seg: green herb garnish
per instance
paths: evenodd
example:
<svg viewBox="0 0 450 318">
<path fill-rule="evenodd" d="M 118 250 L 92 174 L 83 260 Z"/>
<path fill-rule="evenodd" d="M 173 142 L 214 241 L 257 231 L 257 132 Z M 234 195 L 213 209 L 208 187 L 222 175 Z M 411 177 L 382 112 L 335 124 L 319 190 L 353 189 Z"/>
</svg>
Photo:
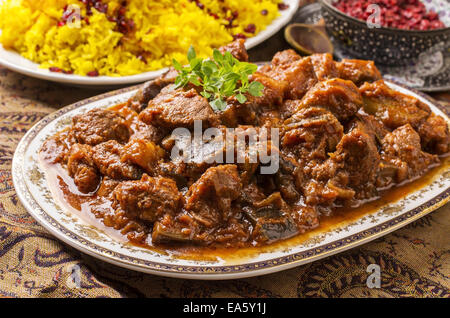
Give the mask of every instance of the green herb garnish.
<svg viewBox="0 0 450 318">
<path fill-rule="evenodd" d="M 233 57 L 229 51 L 222 54 L 219 50 L 214 49 L 212 59 L 204 59 L 197 57 L 194 48 L 191 46 L 188 51 L 187 56 L 190 65 L 183 66 L 177 60 L 173 59 L 173 66 L 179 73 L 175 81 L 176 88 L 183 87 L 189 83 L 204 88 L 200 94 L 207 99 L 214 110 L 219 111 L 226 109 L 226 98 L 234 96 L 240 104 L 247 102 L 247 98 L 244 94 L 248 92 L 251 95 L 256 97 L 261 96 L 264 86 L 258 81 L 249 82 L 249 76 L 253 74 L 257 69 L 257 65 L 240 61 Z"/>
</svg>

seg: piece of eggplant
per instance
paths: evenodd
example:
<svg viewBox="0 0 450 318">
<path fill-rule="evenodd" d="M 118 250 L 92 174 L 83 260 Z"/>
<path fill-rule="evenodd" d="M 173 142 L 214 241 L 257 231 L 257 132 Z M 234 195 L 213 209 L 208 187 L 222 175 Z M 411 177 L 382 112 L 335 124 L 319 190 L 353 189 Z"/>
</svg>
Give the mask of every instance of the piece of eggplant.
<svg viewBox="0 0 450 318">
<path fill-rule="evenodd" d="M 255 209 L 248 207 L 244 208 L 243 210 L 248 219 L 251 221 L 254 227 L 254 234 L 258 241 L 264 241 L 268 243 L 279 240 L 291 237 L 299 233 L 299 231 L 295 222 L 291 216 L 287 213 L 274 206 L 268 206 L 257 209 Z"/>
</svg>

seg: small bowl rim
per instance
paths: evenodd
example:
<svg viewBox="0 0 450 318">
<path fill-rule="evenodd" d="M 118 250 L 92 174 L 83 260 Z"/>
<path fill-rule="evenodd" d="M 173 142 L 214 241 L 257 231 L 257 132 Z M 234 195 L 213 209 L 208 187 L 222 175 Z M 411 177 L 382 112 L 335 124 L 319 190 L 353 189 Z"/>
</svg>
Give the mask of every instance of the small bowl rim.
<svg viewBox="0 0 450 318">
<path fill-rule="evenodd" d="M 347 14 L 341 11 L 336 8 L 329 2 L 331 0 L 319 0 L 320 4 L 324 7 L 328 8 L 339 15 L 343 17 L 351 20 L 365 26 L 368 29 L 375 32 L 386 31 L 394 32 L 398 33 L 402 33 L 410 35 L 417 33 L 424 35 L 425 34 L 435 33 L 450 32 L 450 26 L 447 26 L 444 28 L 429 30 L 411 30 L 401 29 L 389 27 L 385 27 L 383 26 L 379 28 L 368 28 L 367 23 L 362 20 L 358 19 Z"/>
</svg>

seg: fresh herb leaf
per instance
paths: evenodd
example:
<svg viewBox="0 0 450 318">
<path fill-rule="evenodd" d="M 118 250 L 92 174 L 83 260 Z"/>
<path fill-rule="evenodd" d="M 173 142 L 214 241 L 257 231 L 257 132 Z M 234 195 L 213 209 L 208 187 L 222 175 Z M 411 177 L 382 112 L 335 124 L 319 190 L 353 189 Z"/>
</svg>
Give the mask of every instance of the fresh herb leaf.
<svg viewBox="0 0 450 318">
<path fill-rule="evenodd" d="M 213 59 L 202 59 L 197 56 L 194 48 L 191 46 L 188 51 L 187 56 L 189 65 L 183 67 L 177 60 L 173 59 L 173 66 L 179 73 L 175 81 L 176 88 L 183 87 L 190 83 L 203 89 L 200 93 L 204 98 L 208 99 L 212 108 L 217 111 L 221 111 L 225 109 L 227 105 L 226 100 L 230 97 L 234 96 L 239 103 L 244 103 L 248 100 L 247 93 L 255 97 L 262 96 L 264 85 L 256 81 L 249 82 L 249 78 L 257 69 L 257 65 L 239 61 L 229 52 L 222 53 L 216 49 L 213 50 Z"/>
<path fill-rule="evenodd" d="M 262 92 L 264 88 L 263 84 L 259 83 L 261 82 L 254 81 L 249 84 L 249 88 L 248 89 L 251 95 L 258 97 L 262 96 Z"/>
<path fill-rule="evenodd" d="M 205 91 L 201 92 L 200 94 L 207 99 L 209 99 L 211 96 L 211 94 Z"/>
<path fill-rule="evenodd" d="M 182 66 L 177 60 L 173 59 L 172 62 L 173 65 L 176 70 L 181 72 L 183 67 Z"/>
<path fill-rule="evenodd" d="M 247 97 L 246 99 L 245 95 L 241 94 L 238 94 L 237 93 L 236 98 L 239 102 L 240 103 L 242 104 L 246 102 L 247 101 Z"/>
<path fill-rule="evenodd" d="M 226 102 L 219 98 L 216 99 L 210 102 L 210 104 L 214 110 L 218 110 L 221 111 L 225 109 L 227 105 Z"/>
<path fill-rule="evenodd" d="M 191 45 L 188 50 L 187 55 L 188 61 L 191 62 L 195 57 L 196 59 L 196 53 L 194 47 Z"/>
<path fill-rule="evenodd" d="M 224 63 L 223 62 L 223 56 L 218 49 L 214 49 L 213 52 L 213 57 L 216 62 L 220 64 Z"/>
<path fill-rule="evenodd" d="M 197 76 L 193 74 L 194 75 L 190 75 L 188 78 L 189 82 L 197 86 L 201 86 L 201 83 Z"/>
</svg>

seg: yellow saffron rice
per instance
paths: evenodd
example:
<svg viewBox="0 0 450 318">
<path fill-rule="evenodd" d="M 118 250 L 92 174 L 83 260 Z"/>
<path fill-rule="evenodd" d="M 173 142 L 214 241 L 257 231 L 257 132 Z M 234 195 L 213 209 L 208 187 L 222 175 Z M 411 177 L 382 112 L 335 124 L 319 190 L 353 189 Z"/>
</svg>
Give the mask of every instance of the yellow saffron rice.
<svg viewBox="0 0 450 318">
<path fill-rule="evenodd" d="M 170 66 L 173 58 L 186 63 L 186 53 L 190 45 L 193 44 L 199 56 L 205 57 L 211 55 L 213 49 L 231 42 L 235 35 L 253 37 L 279 16 L 278 5 L 282 0 L 255 0 L 251 1 L 233 0 L 203 0 L 199 1 L 179 0 L 139 0 L 117 1 L 113 0 L 91 1 L 63 0 L 5 0 L 0 3 L 0 41 L 5 48 L 16 51 L 26 58 L 40 64 L 42 68 L 50 68 L 55 71 L 63 71 L 83 75 L 127 76 Z M 120 30 L 118 17 L 122 17 L 128 31 Z M 87 10 L 86 2 L 100 4 L 99 11 L 94 6 Z"/>
</svg>

